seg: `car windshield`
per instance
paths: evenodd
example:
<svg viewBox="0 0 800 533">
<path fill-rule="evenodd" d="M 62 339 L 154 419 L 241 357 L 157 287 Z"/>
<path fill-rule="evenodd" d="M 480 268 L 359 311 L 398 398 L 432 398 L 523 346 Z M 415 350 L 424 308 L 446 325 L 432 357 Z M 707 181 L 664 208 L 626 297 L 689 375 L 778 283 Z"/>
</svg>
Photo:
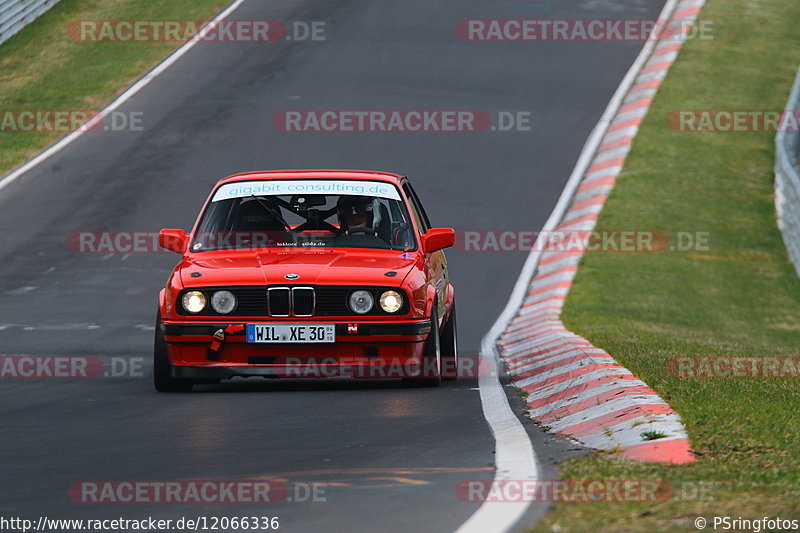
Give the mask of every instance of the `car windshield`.
<svg viewBox="0 0 800 533">
<path fill-rule="evenodd" d="M 336 180 L 236 182 L 224 185 L 217 190 L 202 217 L 191 247 L 194 252 L 227 249 L 280 248 L 368 248 L 394 250 L 415 250 L 416 244 L 408 215 L 396 188 L 389 183 Z M 275 194 L 281 192 L 294 192 L 297 194 Z"/>
</svg>

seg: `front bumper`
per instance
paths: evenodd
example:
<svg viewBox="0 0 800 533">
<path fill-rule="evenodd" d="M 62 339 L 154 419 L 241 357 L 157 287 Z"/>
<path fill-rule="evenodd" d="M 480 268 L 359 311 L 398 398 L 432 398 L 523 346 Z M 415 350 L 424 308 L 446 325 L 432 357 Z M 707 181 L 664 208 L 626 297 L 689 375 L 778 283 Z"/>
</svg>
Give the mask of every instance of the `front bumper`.
<svg viewBox="0 0 800 533">
<path fill-rule="evenodd" d="M 209 323 L 161 321 L 160 328 L 166 342 L 172 377 L 191 380 L 224 379 L 235 377 L 299 378 L 358 377 L 393 378 L 417 377 L 422 369 L 424 345 L 432 324 L 427 320 L 386 322 L 325 322 L 335 323 L 336 343 L 248 343 L 241 328 L 234 334 L 227 334 L 214 352 L 210 351 L 216 333 L 232 326 L 243 326 L 254 323 L 278 323 L 274 322 Z"/>
<path fill-rule="evenodd" d="M 407 342 L 421 336 L 425 338 L 430 331 L 430 321 L 425 320 L 421 321 L 385 322 L 335 322 L 336 335 L 338 344 L 340 338 L 354 341 L 363 340 L 367 337 L 393 337 L 395 342 Z M 232 325 L 244 325 L 262 322 L 197 323 L 189 322 L 169 322 L 161 321 L 161 333 L 167 337 L 167 342 L 188 342 L 198 341 L 197 337 L 207 337 L 208 343 L 217 330 L 226 328 Z M 325 321 L 329 323 L 334 321 Z"/>
</svg>

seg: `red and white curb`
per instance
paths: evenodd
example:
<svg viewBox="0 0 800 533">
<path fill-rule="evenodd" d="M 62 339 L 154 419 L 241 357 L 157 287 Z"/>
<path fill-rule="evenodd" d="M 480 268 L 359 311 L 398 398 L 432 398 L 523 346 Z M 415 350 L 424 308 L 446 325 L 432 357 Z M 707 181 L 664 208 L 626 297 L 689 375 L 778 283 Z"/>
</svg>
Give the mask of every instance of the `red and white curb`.
<svg viewBox="0 0 800 533">
<path fill-rule="evenodd" d="M 582 254 L 573 251 L 561 252 L 533 252 L 526 265 L 527 281 L 515 312 L 495 340 L 495 348 L 504 362 L 513 383 L 530 394 L 526 398 L 529 417 L 550 431 L 573 439 L 590 448 L 615 452 L 632 459 L 681 463 L 694 461 L 688 437 L 677 413 L 647 385 L 614 360 L 612 356 L 565 328 L 560 319 L 564 301 L 571 287 Z M 657 90 L 676 58 L 687 35 L 678 33 L 650 43 L 619 91 L 584 150 L 583 156 L 546 229 L 557 231 L 591 231 L 623 167 L 633 141 Z M 684 0 L 675 3 L 670 20 L 684 22 L 684 29 L 695 21 L 706 0 Z"/>
</svg>

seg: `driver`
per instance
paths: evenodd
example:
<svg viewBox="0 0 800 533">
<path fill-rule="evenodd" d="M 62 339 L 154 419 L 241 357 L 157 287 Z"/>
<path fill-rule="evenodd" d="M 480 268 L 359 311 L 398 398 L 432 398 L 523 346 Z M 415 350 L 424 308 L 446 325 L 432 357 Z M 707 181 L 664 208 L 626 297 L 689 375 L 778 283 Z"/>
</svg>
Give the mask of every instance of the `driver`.
<svg viewBox="0 0 800 533">
<path fill-rule="evenodd" d="M 375 235 L 378 224 L 380 220 L 380 216 L 375 205 L 375 199 L 363 196 L 341 196 L 337 202 L 337 210 L 340 226 L 342 230 L 342 235 L 349 235 L 353 233 L 364 233 L 370 235 Z"/>
</svg>

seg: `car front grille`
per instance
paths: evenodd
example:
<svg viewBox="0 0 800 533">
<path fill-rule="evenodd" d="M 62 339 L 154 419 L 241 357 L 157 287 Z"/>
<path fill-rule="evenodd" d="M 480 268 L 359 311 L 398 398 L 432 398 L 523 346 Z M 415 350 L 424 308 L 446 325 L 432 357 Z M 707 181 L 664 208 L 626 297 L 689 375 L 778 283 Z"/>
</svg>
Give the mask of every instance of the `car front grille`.
<svg viewBox="0 0 800 533">
<path fill-rule="evenodd" d="M 291 291 L 293 308 L 293 315 L 299 317 L 308 317 L 314 315 L 315 303 L 315 290 L 311 287 L 293 287 Z"/>
<path fill-rule="evenodd" d="M 287 317 L 291 315 L 292 306 L 291 301 L 291 290 L 287 287 L 273 287 L 268 289 L 267 294 L 267 299 L 268 303 L 267 308 L 267 312 L 270 316 L 277 317 Z M 263 313 L 263 309 L 258 313 L 259 314 Z"/>
</svg>

